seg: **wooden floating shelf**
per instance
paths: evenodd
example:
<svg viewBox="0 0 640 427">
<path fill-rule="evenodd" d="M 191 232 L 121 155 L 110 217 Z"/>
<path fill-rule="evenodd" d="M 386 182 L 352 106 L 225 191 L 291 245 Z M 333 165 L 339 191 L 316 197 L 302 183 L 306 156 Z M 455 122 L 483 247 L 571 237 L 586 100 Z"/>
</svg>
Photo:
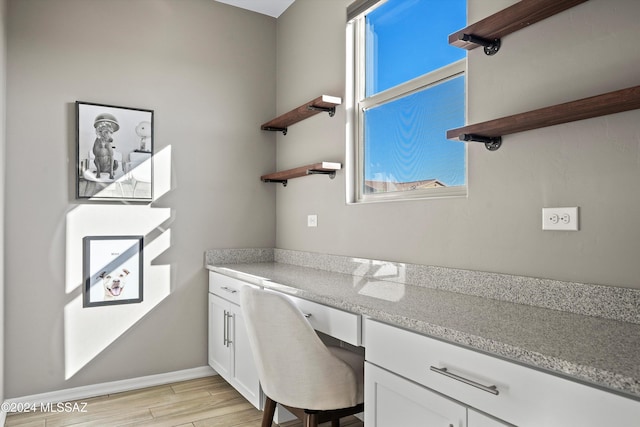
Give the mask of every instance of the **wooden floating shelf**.
<svg viewBox="0 0 640 427">
<path fill-rule="evenodd" d="M 640 108 L 640 86 L 636 86 L 599 95 L 535 110 L 484 122 L 453 129 L 447 131 L 446 135 L 448 139 L 472 140 L 491 144 L 490 138 L 495 142 L 504 135 L 596 117 L 617 113 Z"/>
<path fill-rule="evenodd" d="M 465 35 L 483 39 L 489 42 L 498 41 L 498 46 L 491 48 L 485 45 L 485 52 L 489 55 L 494 54 L 499 48 L 499 42 L 502 37 L 526 27 L 586 1 L 587 0 L 523 0 L 467 27 L 449 35 L 449 44 L 455 46 L 469 50 L 476 48 L 479 44 L 468 39 Z"/>
<path fill-rule="evenodd" d="M 335 107 L 343 102 L 341 98 L 327 95 L 323 95 L 315 99 L 306 103 L 299 107 L 273 119 L 272 120 L 261 125 L 261 130 L 274 131 L 281 131 L 286 135 L 288 127 L 289 126 L 321 112 L 328 112 L 332 118 L 335 113 Z"/>
<path fill-rule="evenodd" d="M 282 183 L 285 187 L 289 179 L 297 178 L 309 175 L 320 174 L 328 175 L 332 180 L 335 176 L 336 171 L 341 169 L 341 164 L 333 162 L 321 162 L 283 171 L 273 173 L 261 176 L 261 180 L 264 182 L 271 182 Z"/>
</svg>

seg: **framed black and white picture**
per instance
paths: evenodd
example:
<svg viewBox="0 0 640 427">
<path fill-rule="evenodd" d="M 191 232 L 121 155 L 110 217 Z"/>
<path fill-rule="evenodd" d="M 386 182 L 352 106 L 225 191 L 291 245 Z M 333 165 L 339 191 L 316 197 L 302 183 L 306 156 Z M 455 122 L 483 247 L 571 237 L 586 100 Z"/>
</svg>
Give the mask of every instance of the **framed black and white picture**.
<svg viewBox="0 0 640 427">
<path fill-rule="evenodd" d="M 76 101 L 76 120 L 77 124 L 76 141 L 77 164 L 76 183 L 76 198 L 81 199 L 102 200 L 153 201 L 153 172 L 152 167 L 153 153 L 153 110 L 105 105 Z"/>
<path fill-rule="evenodd" d="M 83 278 L 84 282 L 83 293 L 83 307 L 88 307 L 121 304 L 138 303 L 143 301 L 143 236 L 85 236 L 83 240 Z"/>
</svg>

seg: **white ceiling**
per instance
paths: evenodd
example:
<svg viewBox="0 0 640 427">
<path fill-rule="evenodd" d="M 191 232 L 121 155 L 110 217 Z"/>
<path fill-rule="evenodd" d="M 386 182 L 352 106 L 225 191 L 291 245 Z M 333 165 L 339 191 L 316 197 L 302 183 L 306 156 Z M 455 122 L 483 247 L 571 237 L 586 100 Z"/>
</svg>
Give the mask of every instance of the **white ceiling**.
<svg viewBox="0 0 640 427">
<path fill-rule="evenodd" d="M 296 0 L 215 0 L 217 1 L 238 7 L 246 9 L 277 18 Z"/>
</svg>

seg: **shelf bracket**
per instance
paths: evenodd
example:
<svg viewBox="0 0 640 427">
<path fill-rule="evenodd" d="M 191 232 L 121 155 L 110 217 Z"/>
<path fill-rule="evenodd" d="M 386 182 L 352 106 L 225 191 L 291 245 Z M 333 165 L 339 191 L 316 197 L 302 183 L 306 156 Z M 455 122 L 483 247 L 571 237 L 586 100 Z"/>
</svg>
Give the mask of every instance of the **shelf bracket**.
<svg viewBox="0 0 640 427">
<path fill-rule="evenodd" d="M 459 39 L 463 41 L 483 46 L 485 54 L 491 56 L 497 53 L 501 46 L 501 40 L 497 38 L 492 40 L 470 34 L 462 34 Z"/>
<path fill-rule="evenodd" d="M 309 175 L 315 175 L 313 174 L 323 175 L 328 175 L 330 179 L 334 179 L 336 175 L 336 171 L 329 171 L 321 170 L 311 169 L 307 171 L 308 176 Z"/>
<path fill-rule="evenodd" d="M 329 117 L 333 117 L 335 114 L 335 107 L 323 107 L 312 105 L 308 105 L 306 110 L 312 111 L 316 111 L 327 112 L 329 115 Z"/>
<path fill-rule="evenodd" d="M 502 141 L 502 136 L 494 137 L 490 137 L 474 134 L 462 134 L 459 136 L 459 140 L 464 141 L 471 141 L 480 142 L 484 143 L 486 148 L 490 151 L 495 151 L 501 147 Z"/>
<path fill-rule="evenodd" d="M 263 182 L 268 183 L 280 183 L 285 187 L 287 186 L 288 180 L 286 179 L 281 179 L 283 180 L 277 179 L 262 179 Z"/>
<path fill-rule="evenodd" d="M 285 135 L 287 134 L 288 128 L 284 127 L 285 128 L 278 127 L 274 127 L 266 126 L 261 128 L 263 129 L 261 130 L 269 131 L 273 131 L 282 132 L 284 136 Z"/>
<path fill-rule="evenodd" d="M 328 175 L 330 179 L 334 179 L 336 175 L 336 171 L 320 170 L 314 169 L 310 169 L 306 171 L 306 175 Z M 279 179 L 263 178 L 262 181 L 266 183 L 281 183 L 286 188 L 289 179 Z"/>
</svg>

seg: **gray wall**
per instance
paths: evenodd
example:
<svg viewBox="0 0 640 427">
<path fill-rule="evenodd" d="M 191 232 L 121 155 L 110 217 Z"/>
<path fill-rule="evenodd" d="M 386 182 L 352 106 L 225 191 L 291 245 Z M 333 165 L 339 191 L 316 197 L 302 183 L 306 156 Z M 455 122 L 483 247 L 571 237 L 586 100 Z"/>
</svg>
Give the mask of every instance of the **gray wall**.
<svg viewBox="0 0 640 427">
<path fill-rule="evenodd" d="M 4 276 L 4 216 L 5 204 L 4 200 L 5 186 L 5 148 L 6 140 L 5 129 L 6 91 L 6 0 L 0 0 L 0 223 L 2 226 L 0 229 L 0 402 L 4 401 L 4 291 L 5 285 Z"/>
<path fill-rule="evenodd" d="M 640 228 L 636 222 L 640 216 L 640 110 L 506 136 L 501 150 L 489 153 L 481 144 L 468 145 L 469 197 L 358 205 L 345 205 L 345 174 L 341 171 L 333 182 L 322 175 L 291 181 L 287 188 L 277 188 L 277 248 L 292 249 L 609 285 L 640 288 Z M 629 0 L 593 0 L 504 38 L 501 51 L 494 57 L 486 57 L 479 48 L 468 54 L 468 122 L 474 123 L 640 84 L 637 71 L 640 67 L 639 25 L 640 2 Z M 352 0 L 297 0 L 278 20 L 277 107 L 279 114 L 323 93 L 345 96 L 345 8 Z M 288 136 L 277 135 L 277 161 L 279 170 L 320 160 L 345 161 L 345 107 L 341 105 L 335 118 L 320 115 L 290 127 Z M 542 232 L 541 227 L 541 208 L 551 206 L 580 206 L 581 231 L 577 232 Z M 517 1 L 512 0 L 469 0 L 469 22 L 474 22 Z M 318 228 L 306 228 L 306 215 L 318 214 Z"/>
<path fill-rule="evenodd" d="M 274 137 L 260 131 L 259 125 L 274 115 L 276 19 L 206 0 L 9 0 L 7 14 L 7 159 L 6 177 L 6 397 L 15 397 L 72 387 L 206 366 L 207 275 L 203 267 L 204 250 L 216 247 L 273 247 L 275 243 L 275 188 L 260 183 L 259 176 L 275 169 Z M 75 121 L 73 104 L 75 100 L 155 110 L 156 199 L 150 206 L 118 203 L 85 203 L 74 199 Z M 145 300 L 142 304 L 81 309 L 82 236 L 99 234 L 145 234 Z"/>
</svg>

